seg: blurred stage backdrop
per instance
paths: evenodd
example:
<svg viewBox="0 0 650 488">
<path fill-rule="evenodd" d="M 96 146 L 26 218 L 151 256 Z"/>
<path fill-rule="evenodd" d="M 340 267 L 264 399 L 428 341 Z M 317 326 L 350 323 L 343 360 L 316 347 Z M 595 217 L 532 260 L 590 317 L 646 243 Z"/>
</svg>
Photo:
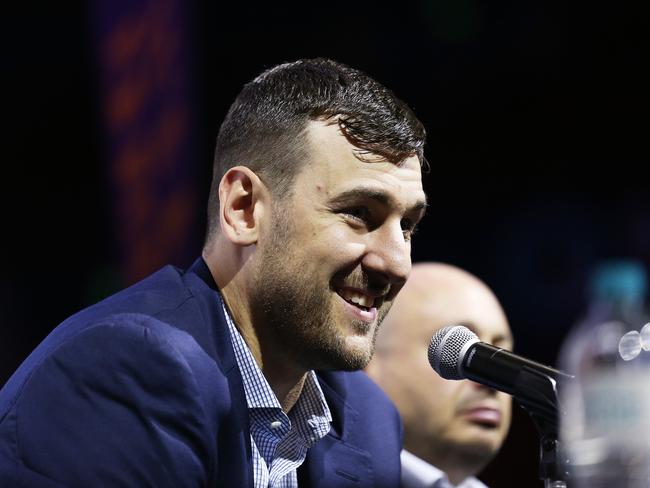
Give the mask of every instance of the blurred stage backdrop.
<svg viewBox="0 0 650 488">
<path fill-rule="evenodd" d="M 3 9 L 2 35 L 2 224 L 0 290 L 0 385 L 4 382 L 35 345 L 66 316 L 170 262 L 184 268 L 200 253 L 214 141 L 221 120 L 241 85 L 270 65 L 303 57 L 328 56 L 368 72 L 407 101 L 427 127 L 430 170 L 424 179 L 431 206 L 414 243 L 413 261 L 440 260 L 459 265 L 478 275 L 496 291 L 512 323 L 518 354 L 552 364 L 564 335 L 586 307 L 585 287 L 591 268 L 600 260 L 613 257 L 635 258 L 650 267 L 650 195 L 644 171 L 648 169 L 649 79 L 646 68 L 650 45 L 649 12 L 617 2 L 601 6 L 591 2 L 438 0 L 264 3 L 168 0 L 95 0 L 86 2 L 14 2 Z M 504 450 L 482 476 L 495 487 L 542 486 L 537 480 L 537 436 L 526 414 L 518 409 Z"/>
</svg>

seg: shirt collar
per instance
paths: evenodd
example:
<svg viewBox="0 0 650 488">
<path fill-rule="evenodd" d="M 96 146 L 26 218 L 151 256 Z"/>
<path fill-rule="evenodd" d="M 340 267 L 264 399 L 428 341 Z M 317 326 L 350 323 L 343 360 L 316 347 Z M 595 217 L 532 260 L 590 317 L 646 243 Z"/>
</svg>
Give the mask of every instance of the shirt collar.
<svg viewBox="0 0 650 488">
<path fill-rule="evenodd" d="M 432 486 L 442 478 L 451 486 L 455 486 L 449 482 L 445 473 L 436 467 L 407 451 L 402 449 L 400 456 L 402 468 L 402 485 L 409 488 L 427 488 Z M 456 488 L 487 488 L 484 484 L 474 477 L 469 477 L 462 481 Z"/>
</svg>

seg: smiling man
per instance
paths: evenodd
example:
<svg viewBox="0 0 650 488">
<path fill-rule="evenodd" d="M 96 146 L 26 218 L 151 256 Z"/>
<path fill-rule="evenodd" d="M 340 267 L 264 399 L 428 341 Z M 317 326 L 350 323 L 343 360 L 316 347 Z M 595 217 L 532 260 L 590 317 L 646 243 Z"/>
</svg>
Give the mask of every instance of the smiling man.
<svg viewBox="0 0 650 488">
<path fill-rule="evenodd" d="M 77 314 L 58 326 L 23 364 L 0 392 L 0 486 L 305 487 L 397 487 L 399 480 L 400 425 L 397 412 L 382 392 L 360 371 L 372 357 L 377 329 L 410 272 L 410 239 L 425 207 L 421 170 L 425 130 L 406 105 L 384 87 L 358 71 L 327 59 L 297 61 L 271 68 L 246 85 L 232 105 L 219 131 L 208 208 L 208 230 L 202 256 L 186 271 L 168 266 L 141 282 Z"/>
<path fill-rule="evenodd" d="M 468 380 L 454 381 L 443 379 L 432 370 L 428 360 L 427 349 L 431 336 L 442 327 L 453 324 L 463 325 L 473 330 L 482 341 L 507 349 L 512 349 L 512 338 L 506 317 L 495 296 L 484 283 L 461 269 L 441 263 L 422 263 L 414 266 L 412 274 L 386 319 L 377 343 L 377 351 L 368 368 L 369 374 L 381 385 L 398 407 L 404 423 L 404 450 L 402 454 L 402 488 L 480 488 L 485 486 L 475 477 L 499 451 L 509 428 L 511 416 L 511 397 Z"/>
</svg>

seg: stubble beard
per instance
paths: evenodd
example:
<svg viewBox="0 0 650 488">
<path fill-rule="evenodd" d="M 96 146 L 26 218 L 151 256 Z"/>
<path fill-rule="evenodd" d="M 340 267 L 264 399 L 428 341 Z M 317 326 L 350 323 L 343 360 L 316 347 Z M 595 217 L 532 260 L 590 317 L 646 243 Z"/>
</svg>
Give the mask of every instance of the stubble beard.
<svg viewBox="0 0 650 488">
<path fill-rule="evenodd" d="M 255 299 L 254 314 L 258 316 L 256 322 L 265 328 L 265 334 L 279 347 L 305 369 L 354 371 L 364 368 L 370 360 L 374 351 L 376 335 L 380 324 L 388 310 L 388 305 L 378 311 L 378 317 L 370 347 L 365 350 L 354 350 L 345 343 L 345 334 L 338 328 L 331 307 L 334 291 L 329 283 L 320 283 L 315 275 L 307 275 L 312 263 L 300 261 L 299 244 L 292 239 L 291 224 L 280 212 L 276 212 L 277 230 L 262 256 L 252 294 Z M 351 321 L 351 330 L 363 331 L 369 327 L 367 323 Z"/>
</svg>

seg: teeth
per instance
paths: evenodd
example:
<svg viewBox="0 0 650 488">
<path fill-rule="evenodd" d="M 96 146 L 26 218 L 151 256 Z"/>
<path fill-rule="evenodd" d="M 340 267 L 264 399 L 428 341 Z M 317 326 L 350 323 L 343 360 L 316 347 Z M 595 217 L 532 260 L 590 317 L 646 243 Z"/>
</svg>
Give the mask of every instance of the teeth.
<svg viewBox="0 0 650 488">
<path fill-rule="evenodd" d="M 347 290 L 339 290 L 339 294 L 346 300 L 366 308 L 371 308 L 374 303 L 374 298 L 355 291 Z"/>
</svg>

